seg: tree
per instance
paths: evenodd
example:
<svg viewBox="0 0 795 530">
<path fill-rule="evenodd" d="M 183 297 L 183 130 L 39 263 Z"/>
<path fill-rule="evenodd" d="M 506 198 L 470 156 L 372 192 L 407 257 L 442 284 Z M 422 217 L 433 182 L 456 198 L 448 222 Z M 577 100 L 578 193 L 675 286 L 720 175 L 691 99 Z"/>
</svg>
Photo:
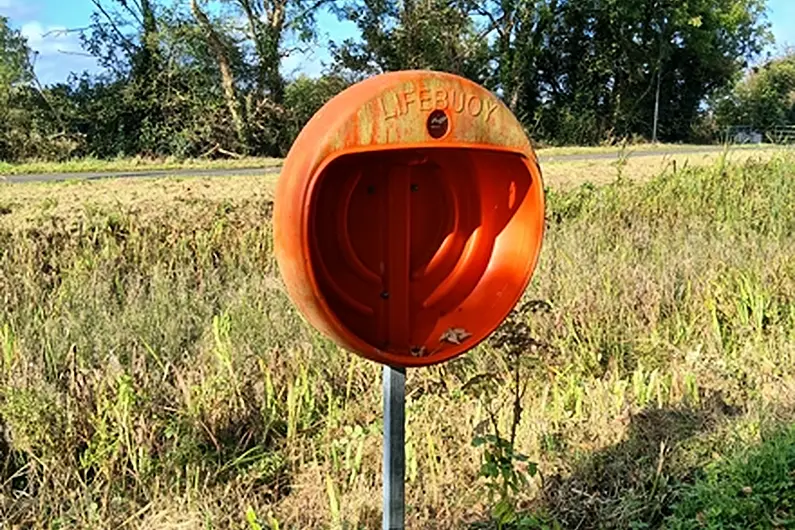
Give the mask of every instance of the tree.
<svg viewBox="0 0 795 530">
<path fill-rule="evenodd" d="M 285 154 L 301 127 L 322 104 L 350 83 L 375 73 L 407 69 L 431 69 L 455 73 L 483 84 L 501 97 L 537 139 L 552 143 L 595 143 L 632 136 L 648 137 L 658 130 L 662 140 L 687 140 L 701 115 L 706 101 L 735 83 L 746 61 L 757 56 L 769 39 L 762 0 L 184 0 L 91 0 L 95 9 L 90 27 L 79 30 L 86 50 L 97 57 L 104 70 L 100 75 L 73 75 L 67 82 L 44 89 L 36 84 L 24 39 L 1 18 L 0 109 L 3 157 L 91 155 L 101 157 L 124 155 L 195 156 L 250 154 L 278 156 Z M 791 119 L 790 60 L 774 63 L 720 102 L 724 119 L 747 119 L 765 126 Z M 327 8 L 359 27 L 360 37 L 330 44 L 334 63 L 329 73 L 318 79 L 288 79 L 283 72 L 284 59 L 317 41 L 316 15 Z"/>
<path fill-rule="evenodd" d="M 26 40 L 19 31 L 10 28 L 8 18 L 0 16 L 0 89 L 6 91 L 18 85 L 31 82 L 33 75 L 30 59 L 31 53 Z"/>
<path fill-rule="evenodd" d="M 339 18 L 355 23 L 360 30 L 361 38 L 333 44 L 332 50 L 337 70 L 347 73 L 354 79 L 381 72 L 410 69 L 428 69 L 452 72 L 480 82 L 486 79 L 488 63 L 488 46 L 484 33 L 479 32 L 471 16 L 471 7 L 466 0 L 427 0 L 420 2 L 413 0 L 392 1 L 388 0 L 355 0 L 341 5 L 337 11 Z"/>
<path fill-rule="evenodd" d="M 541 105 L 536 117 L 541 135 L 566 143 L 590 143 L 614 137 L 640 136 L 649 137 L 653 131 L 655 104 L 659 100 L 659 129 L 663 139 L 675 141 L 687 138 L 706 98 L 731 82 L 747 60 L 757 55 L 770 40 L 762 0 L 578 0 L 549 1 L 551 22 L 541 27 L 548 33 L 543 39 L 543 52 L 538 60 Z"/>
<path fill-rule="evenodd" d="M 700 0 L 682 3 L 670 1 L 670 9 L 672 14 L 665 43 L 668 48 L 660 73 L 662 80 L 661 101 L 665 102 L 665 109 L 661 109 L 660 127 L 664 137 L 670 140 L 686 139 L 699 117 L 699 108 L 707 98 L 734 82 L 747 62 L 757 56 L 771 41 L 765 14 L 765 2 L 761 0 Z"/>
<path fill-rule="evenodd" d="M 0 16 L 0 160 L 12 160 L 17 158 L 17 153 L 24 148 L 27 143 L 27 136 L 24 125 L 28 117 L 24 107 L 19 107 L 21 97 L 27 99 L 27 93 L 28 85 L 33 78 L 33 73 L 30 61 L 31 53 L 26 40 L 19 31 L 11 28 L 7 18 Z"/>
<path fill-rule="evenodd" d="M 290 43 L 302 44 L 311 42 L 315 37 L 315 14 L 332 0 L 219 0 L 207 3 L 205 8 L 196 0 L 191 0 L 192 11 L 205 36 L 208 47 L 213 51 L 217 67 L 220 72 L 227 106 L 237 126 L 242 147 L 246 150 L 271 155 L 279 155 L 289 147 L 291 139 L 286 133 L 289 110 L 284 107 L 286 81 L 282 73 L 283 60 L 297 50 Z M 212 21 L 207 14 L 211 10 L 223 15 Z"/>
<path fill-rule="evenodd" d="M 549 46 L 550 27 L 558 10 L 557 0 L 488 0 L 481 2 L 474 2 L 473 7 L 474 14 L 485 19 L 482 35 L 486 38 L 494 36 L 490 52 L 494 60 L 494 68 L 487 83 L 501 92 L 508 106 L 513 112 L 522 114 L 526 118 L 533 116 L 539 104 L 540 90 L 540 81 L 539 70 L 543 69 L 542 61 L 545 47 Z"/>
<path fill-rule="evenodd" d="M 286 86 L 285 95 L 285 106 L 289 111 L 289 118 L 285 124 L 289 138 L 295 138 L 303 127 L 324 104 L 347 87 L 349 83 L 342 77 L 333 74 L 322 76 L 316 80 L 302 75 Z"/>
<path fill-rule="evenodd" d="M 716 115 L 719 125 L 724 126 L 743 125 L 750 126 L 760 131 L 765 131 L 777 126 L 786 125 L 795 125 L 795 50 L 790 50 L 784 54 L 769 61 L 760 67 L 753 69 L 744 79 L 740 81 L 729 95 L 720 99 L 716 105 Z"/>
<path fill-rule="evenodd" d="M 91 0 L 94 7 L 90 27 L 79 29 L 84 48 L 97 59 L 107 72 L 102 78 L 105 84 L 117 84 L 114 99 L 107 101 L 110 105 L 106 110 L 113 113 L 110 125 L 117 127 L 117 132 L 110 137 L 116 140 L 115 151 L 104 156 L 143 154 L 158 154 L 160 144 L 169 141 L 164 137 L 162 99 L 163 64 L 160 47 L 159 6 L 152 0 Z"/>
<path fill-rule="evenodd" d="M 197 0 L 191 0 L 191 9 L 206 37 L 208 44 L 214 55 L 221 75 L 222 83 L 226 104 L 235 127 L 241 147 L 247 151 L 249 146 L 248 129 L 237 92 L 235 77 L 229 56 L 230 45 L 225 40 L 223 35 L 218 32 L 208 17 L 201 9 Z"/>
</svg>

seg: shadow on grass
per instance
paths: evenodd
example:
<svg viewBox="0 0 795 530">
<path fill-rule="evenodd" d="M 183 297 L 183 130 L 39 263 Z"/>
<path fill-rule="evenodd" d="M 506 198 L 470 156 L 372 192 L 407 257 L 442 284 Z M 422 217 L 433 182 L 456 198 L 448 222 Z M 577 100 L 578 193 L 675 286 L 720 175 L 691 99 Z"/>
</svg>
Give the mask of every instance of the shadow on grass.
<svg viewBox="0 0 795 530">
<path fill-rule="evenodd" d="M 675 502 L 679 483 L 691 481 L 700 469 L 695 458 L 683 458 L 681 448 L 705 433 L 713 431 L 728 419 L 739 415 L 742 411 L 729 405 L 717 395 L 697 408 L 684 407 L 670 408 L 649 408 L 632 417 L 625 441 L 584 457 L 573 465 L 571 473 L 546 477 L 542 491 L 526 512 L 538 517 L 538 521 L 549 520 L 549 526 L 535 524 L 527 528 L 598 529 L 634 529 L 659 528 Z M 483 522 L 470 527 L 480 529 L 496 527 Z"/>
<path fill-rule="evenodd" d="M 713 430 L 724 420 L 738 415 L 742 411 L 727 404 L 717 395 L 698 409 L 683 407 L 675 408 L 647 409 L 632 418 L 626 440 L 588 457 L 585 461 L 575 466 L 573 473 L 567 477 L 554 476 L 546 481 L 541 499 L 542 506 L 565 528 L 653 528 L 659 526 L 674 501 L 675 491 L 671 486 L 672 478 L 676 476 L 676 481 L 688 480 L 697 469 L 677 458 L 678 446 L 699 435 Z"/>
</svg>

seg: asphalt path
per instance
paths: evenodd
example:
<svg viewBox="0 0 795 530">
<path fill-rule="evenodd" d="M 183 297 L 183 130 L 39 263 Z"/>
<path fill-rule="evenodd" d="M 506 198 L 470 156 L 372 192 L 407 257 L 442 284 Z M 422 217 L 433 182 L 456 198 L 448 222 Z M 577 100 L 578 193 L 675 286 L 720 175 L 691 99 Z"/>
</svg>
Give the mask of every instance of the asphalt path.
<svg viewBox="0 0 795 530">
<path fill-rule="evenodd" d="M 0 182 L 17 183 L 44 182 L 53 182 L 69 180 L 87 180 L 143 178 L 186 177 L 212 177 L 253 176 L 280 173 L 281 166 L 229 169 L 184 169 L 124 171 L 67 173 L 49 173 L 0 176 Z M 635 158 L 651 156 L 675 156 L 708 154 L 723 151 L 725 147 L 716 145 L 696 148 L 666 149 L 640 149 L 636 150 L 628 149 L 626 153 L 627 158 Z M 539 159 L 541 163 L 569 162 L 582 162 L 608 160 L 616 160 L 620 157 L 617 151 L 607 153 L 591 153 L 548 155 L 540 154 Z"/>
</svg>

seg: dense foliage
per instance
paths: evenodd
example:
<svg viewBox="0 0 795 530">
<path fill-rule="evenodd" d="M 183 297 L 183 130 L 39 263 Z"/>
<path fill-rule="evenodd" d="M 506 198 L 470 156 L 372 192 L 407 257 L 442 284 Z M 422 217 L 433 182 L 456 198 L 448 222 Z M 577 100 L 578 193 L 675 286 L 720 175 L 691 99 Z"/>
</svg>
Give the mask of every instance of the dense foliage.
<svg viewBox="0 0 795 530">
<path fill-rule="evenodd" d="M 92 0 L 96 8 L 90 26 L 80 31 L 85 50 L 97 58 L 103 69 L 99 75 L 77 74 L 57 86 L 40 87 L 33 76 L 26 43 L 8 20 L 0 18 L 0 45 L 4 55 L 0 67 L 0 159 L 98 157 L 134 155 L 190 157 L 220 154 L 284 155 L 302 124 L 330 97 L 355 80 L 382 71 L 412 68 L 428 68 L 458 73 L 483 84 L 501 96 L 538 141 L 550 143 L 593 143 L 636 137 L 673 141 L 694 140 L 704 129 L 705 103 L 732 87 L 746 66 L 770 43 L 764 0 L 305 0 L 136 0 Z M 321 78 L 290 78 L 285 72 L 285 59 L 312 46 L 329 46 L 332 58 Z M 357 38 L 323 43 L 318 33 L 317 15 L 330 12 L 359 28 Z"/>
<path fill-rule="evenodd" d="M 762 131 L 778 126 L 795 125 L 795 49 L 771 61 L 759 68 L 755 68 L 736 88 L 729 96 L 719 101 L 717 106 L 718 118 L 722 124 L 749 126 Z"/>
</svg>

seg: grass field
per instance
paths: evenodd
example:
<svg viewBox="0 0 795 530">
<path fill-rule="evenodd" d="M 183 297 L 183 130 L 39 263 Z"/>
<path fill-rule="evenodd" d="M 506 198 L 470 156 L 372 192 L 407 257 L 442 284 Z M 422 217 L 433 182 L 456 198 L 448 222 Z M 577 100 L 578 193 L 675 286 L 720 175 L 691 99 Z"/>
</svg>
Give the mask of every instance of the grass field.
<svg viewBox="0 0 795 530">
<path fill-rule="evenodd" d="M 43 219 L 52 218 L 71 222 L 79 220 L 84 221 L 96 211 L 124 211 L 134 214 L 138 220 L 145 220 L 152 216 L 159 216 L 166 210 L 199 215 L 206 210 L 208 204 L 237 204 L 242 201 L 255 199 L 261 201 L 272 199 L 272 193 L 278 174 L 266 174 L 261 176 L 185 178 L 181 177 L 125 179 L 106 179 L 94 181 L 67 180 L 61 183 L 34 183 L 5 186 L 0 195 L 0 224 L 17 228 L 40 225 Z M 596 185 L 606 184 L 621 178 L 642 182 L 662 173 L 712 166 L 719 163 L 741 164 L 751 162 L 761 163 L 793 152 L 781 149 L 733 150 L 727 152 L 649 156 L 619 160 L 600 159 L 584 161 L 555 161 L 542 164 L 544 183 L 555 190 L 569 190 L 586 182 Z"/>
<path fill-rule="evenodd" d="M 59 173 L 104 172 L 133 171 L 140 170 L 197 169 L 232 169 L 270 167 L 277 166 L 282 163 L 282 159 L 278 158 L 252 157 L 245 157 L 237 159 L 204 159 L 148 158 L 139 157 L 135 158 L 122 158 L 109 160 L 90 158 L 84 158 L 61 162 L 35 161 L 20 163 L 12 163 L 0 162 L 0 175 L 44 174 Z"/>
<path fill-rule="evenodd" d="M 281 158 L 248 157 L 220 159 L 199 159 L 153 158 L 135 157 L 110 160 L 90 158 L 77 159 L 64 162 L 32 161 L 21 163 L 12 163 L 0 162 L 0 175 L 49 174 L 91 172 L 111 172 L 145 170 L 209 169 L 239 169 L 272 167 L 281 165 Z M 695 145 L 663 144 L 638 144 L 623 146 L 568 147 L 547 147 L 538 149 L 538 155 L 549 157 L 575 155 L 632 153 L 634 151 L 659 151 L 661 156 L 673 151 L 696 151 L 703 150 L 705 146 Z M 779 148 L 768 145 L 735 145 L 728 148 L 732 151 L 755 152 L 763 152 Z"/>
<path fill-rule="evenodd" d="M 433 529 L 468 528 L 791 528 L 795 523 L 795 257 L 795 157 L 789 152 L 760 157 L 710 158 L 675 168 L 665 160 L 586 167 L 550 164 L 544 168 L 548 192 L 548 230 L 539 267 L 521 308 L 492 341 L 443 366 L 409 371 L 407 383 L 407 527 Z M 380 367 L 337 349 L 305 325 L 286 298 L 271 254 L 272 177 L 81 182 L 0 186 L 0 429 L 3 433 L 0 491 L 0 519 L 13 528 L 134 528 L 359 529 L 380 527 Z"/>
</svg>

